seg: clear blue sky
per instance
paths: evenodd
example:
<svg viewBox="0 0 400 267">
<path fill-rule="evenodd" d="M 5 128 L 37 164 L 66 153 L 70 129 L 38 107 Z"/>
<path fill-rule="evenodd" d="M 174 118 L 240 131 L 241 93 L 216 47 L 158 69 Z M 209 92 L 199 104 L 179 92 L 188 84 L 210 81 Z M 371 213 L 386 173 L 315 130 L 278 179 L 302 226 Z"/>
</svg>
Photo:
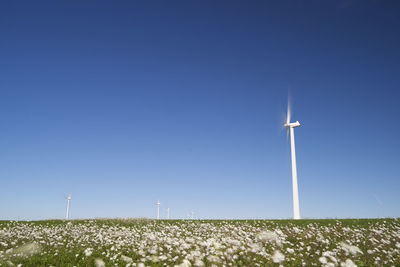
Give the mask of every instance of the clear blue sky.
<svg viewBox="0 0 400 267">
<path fill-rule="evenodd" d="M 400 5 L 398 1 L 71 1 L 0 1 L 0 219 L 36 219 L 64 217 L 67 193 L 72 195 L 71 218 L 106 217 L 156 217 L 156 200 L 162 202 L 162 217 L 169 206 L 173 218 L 185 218 L 191 210 L 200 218 L 290 218 L 292 214 L 290 151 L 282 125 L 289 91 L 293 106 L 293 118 L 303 124 L 295 130 L 301 215 L 310 218 L 400 216 L 399 133 L 400 63 Z"/>
</svg>

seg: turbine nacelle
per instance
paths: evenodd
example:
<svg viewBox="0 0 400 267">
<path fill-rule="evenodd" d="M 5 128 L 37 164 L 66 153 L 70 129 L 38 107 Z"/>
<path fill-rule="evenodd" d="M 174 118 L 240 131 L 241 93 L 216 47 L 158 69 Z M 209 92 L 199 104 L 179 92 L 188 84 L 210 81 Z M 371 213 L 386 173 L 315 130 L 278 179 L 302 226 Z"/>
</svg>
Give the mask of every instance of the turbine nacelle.
<svg viewBox="0 0 400 267">
<path fill-rule="evenodd" d="M 284 126 L 288 128 L 295 128 L 300 126 L 300 125 L 299 121 L 295 121 L 297 122 L 289 123 L 285 123 L 285 125 Z"/>
</svg>

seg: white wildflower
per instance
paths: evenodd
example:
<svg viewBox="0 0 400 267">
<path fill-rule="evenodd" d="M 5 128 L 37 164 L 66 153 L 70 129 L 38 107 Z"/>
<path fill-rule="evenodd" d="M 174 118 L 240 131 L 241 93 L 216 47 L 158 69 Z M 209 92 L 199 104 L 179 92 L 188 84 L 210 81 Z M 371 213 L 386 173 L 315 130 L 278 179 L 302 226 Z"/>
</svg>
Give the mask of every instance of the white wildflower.
<svg viewBox="0 0 400 267">
<path fill-rule="evenodd" d="M 23 256 L 31 256 L 40 252 L 40 247 L 37 243 L 33 242 L 32 243 L 28 243 L 21 246 L 13 251 L 13 252 L 17 254 L 21 254 Z"/>
<path fill-rule="evenodd" d="M 293 254 L 294 252 L 294 250 L 290 248 L 288 248 L 286 249 L 288 253 Z"/>
<path fill-rule="evenodd" d="M 319 262 L 322 264 L 326 264 L 328 262 L 326 257 L 322 256 L 324 257 L 320 257 L 319 260 Z"/>
<path fill-rule="evenodd" d="M 178 265 L 175 265 L 175 267 L 190 267 L 191 265 L 190 261 L 189 261 L 186 259 L 184 259 L 182 263 Z"/>
<path fill-rule="evenodd" d="M 85 256 L 87 257 L 91 256 L 93 252 L 93 248 L 86 248 L 84 252 Z"/>
<path fill-rule="evenodd" d="M 340 244 L 342 248 L 342 249 L 346 251 L 346 253 L 349 253 L 353 255 L 354 256 L 358 254 L 363 254 L 363 253 L 358 247 L 353 245 L 349 245 L 345 243 L 340 243 Z"/>
<path fill-rule="evenodd" d="M 196 267 L 201 267 L 205 266 L 204 262 L 200 259 L 198 258 L 196 258 L 194 264 L 192 264 Z"/>
<path fill-rule="evenodd" d="M 158 256 L 152 255 L 154 256 L 151 256 L 150 260 L 155 263 L 159 262 L 160 260 Z"/>
<path fill-rule="evenodd" d="M 99 258 L 96 258 L 95 261 L 95 266 L 98 267 L 105 267 L 106 266 L 103 260 Z"/>
<path fill-rule="evenodd" d="M 121 260 L 127 263 L 129 263 L 133 262 L 132 258 L 128 257 L 124 255 L 121 255 Z"/>
<path fill-rule="evenodd" d="M 273 262 L 275 263 L 279 263 L 285 260 L 285 256 L 278 250 L 276 250 L 273 255 L 272 258 Z"/>
<path fill-rule="evenodd" d="M 214 255 L 211 255 L 207 257 L 207 260 L 210 262 L 216 263 L 220 263 L 222 261 L 219 259 L 220 258 Z"/>
<path fill-rule="evenodd" d="M 345 259 L 347 260 L 343 263 L 341 263 L 341 266 L 344 267 L 357 267 L 357 265 L 350 259 Z"/>
<path fill-rule="evenodd" d="M 280 246 L 281 245 L 281 241 L 279 236 L 276 232 L 266 231 L 262 231 L 264 232 L 260 232 L 257 236 L 258 239 L 263 242 L 274 242 L 278 245 Z"/>
</svg>

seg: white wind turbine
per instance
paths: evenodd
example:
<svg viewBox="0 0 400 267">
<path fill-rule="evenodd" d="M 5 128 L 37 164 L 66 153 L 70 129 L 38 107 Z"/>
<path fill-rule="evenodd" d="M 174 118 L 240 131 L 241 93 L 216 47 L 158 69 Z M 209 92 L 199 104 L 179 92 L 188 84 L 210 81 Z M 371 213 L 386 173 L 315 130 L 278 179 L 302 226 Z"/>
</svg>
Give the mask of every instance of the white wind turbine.
<svg viewBox="0 0 400 267">
<path fill-rule="evenodd" d="M 293 201 L 293 214 L 294 212 L 293 218 L 296 219 L 301 219 L 300 214 L 299 202 L 298 189 L 297 168 L 296 165 L 295 144 L 294 135 L 294 128 L 301 126 L 299 125 L 301 124 L 297 121 L 292 123 L 290 122 L 291 116 L 290 109 L 290 105 L 288 102 L 288 106 L 286 122 L 284 126 L 287 128 L 287 133 L 288 135 L 290 131 L 291 152 L 292 170 L 292 179 Z"/>
<path fill-rule="evenodd" d="M 170 219 L 170 209 L 168 206 L 167 211 L 167 219 Z"/>
<path fill-rule="evenodd" d="M 69 218 L 70 204 L 71 199 L 71 195 L 68 195 L 67 200 L 67 205 L 66 216 L 66 220 L 70 219 Z"/>
<path fill-rule="evenodd" d="M 160 202 L 158 199 L 157 204 L 157 219 L 160 219 Z"/>
</svg>

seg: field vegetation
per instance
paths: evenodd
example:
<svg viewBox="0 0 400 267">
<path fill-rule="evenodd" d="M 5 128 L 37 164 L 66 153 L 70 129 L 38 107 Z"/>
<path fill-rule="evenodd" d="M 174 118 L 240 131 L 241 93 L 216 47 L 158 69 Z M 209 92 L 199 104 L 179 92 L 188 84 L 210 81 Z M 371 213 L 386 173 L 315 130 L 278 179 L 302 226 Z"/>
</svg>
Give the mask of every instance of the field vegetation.
<svg viewBox="0 0 400 267">
<path fill-rule="evenodd" d="M 400 219 L 325 220 L 162 220 L 132 219 L 97 219 L 95 220 L 75 220 L 69 221 L 57 220 L 22 222 L 24 221 L 0 221 L 0 266 L 139 266 L 273 266 L 400 266 Z"/>
</svg>

